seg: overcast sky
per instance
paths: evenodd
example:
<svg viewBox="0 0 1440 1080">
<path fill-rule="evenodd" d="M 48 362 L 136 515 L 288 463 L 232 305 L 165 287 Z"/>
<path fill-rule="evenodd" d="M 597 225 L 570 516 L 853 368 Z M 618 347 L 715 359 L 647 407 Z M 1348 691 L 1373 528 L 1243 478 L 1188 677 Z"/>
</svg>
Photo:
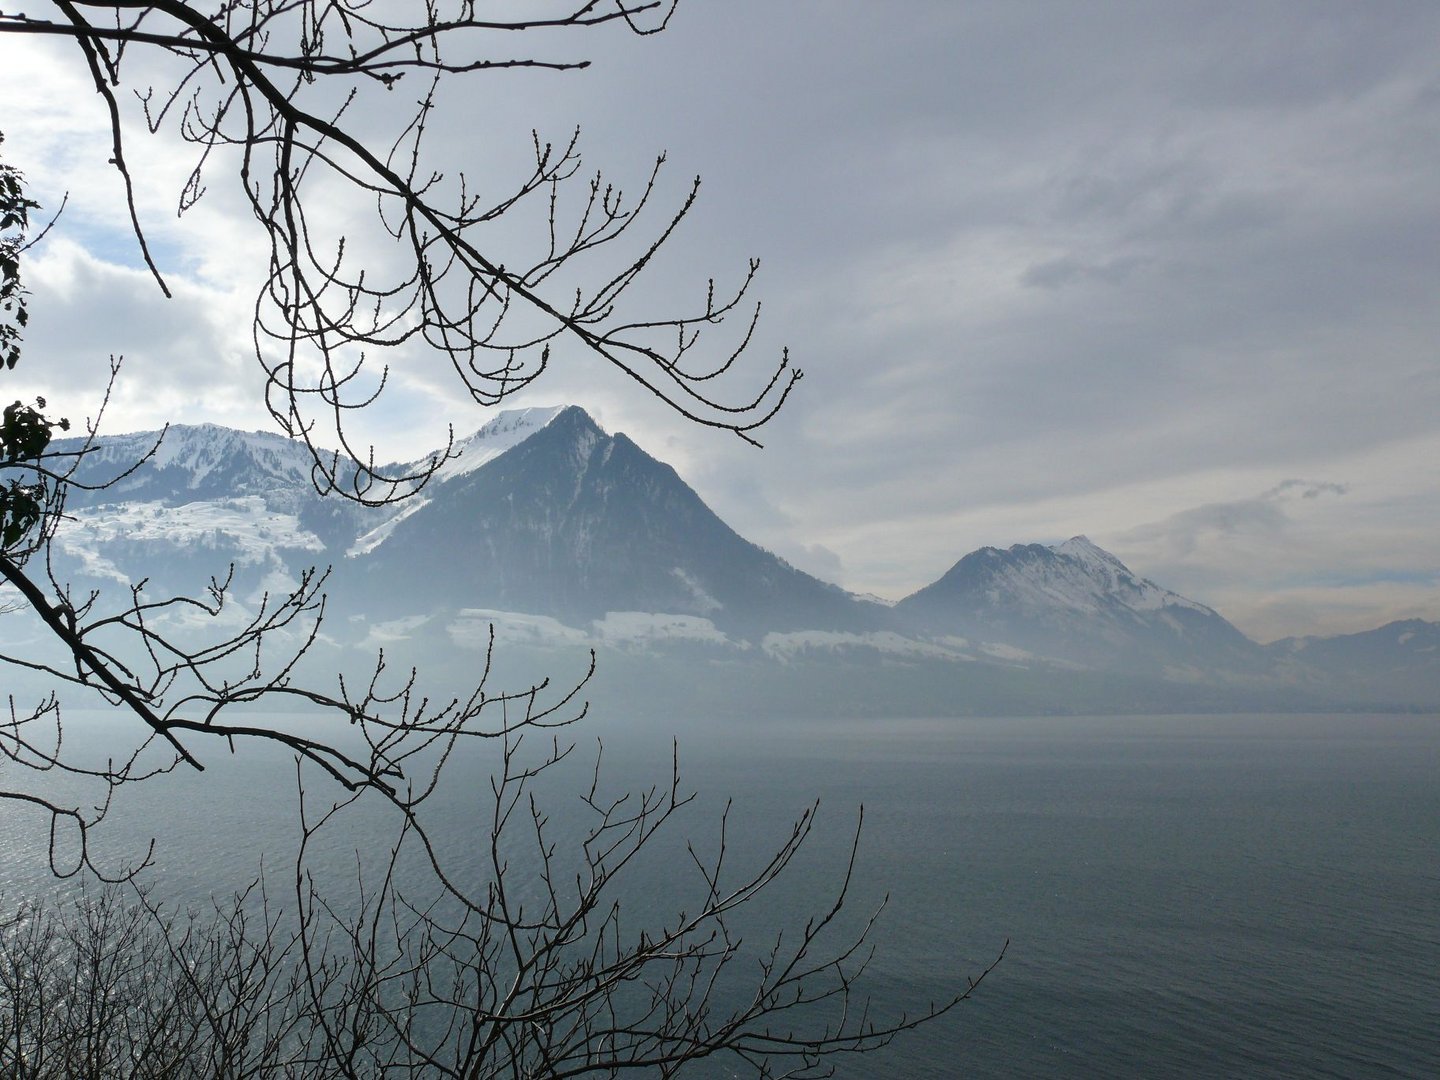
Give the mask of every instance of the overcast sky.
<svg viewBox="0 0 1440 1080">
<path fill-rule="evenodd" d="M 665 265 L 666 287 L 731 279 L 758 255 L 765 312 L 755 373 L 786 343 L 806 377 L 757 450 L 671 417 L 622 376 L 558 352 L 554 370 L 514 405 L 575 402 L 674 466 L 739 533 L 846 587 L 896 599 L 933 580 L 974 547 L 1088 536 L 1158 583 L 1211 605 L 1257 639 L 1366 629 L 1398 617 L 1440 618 L 1440 9 L 1434 2 L 966 3 L 961 0 L 684 0 L 667 33 L 642 40 L 605 32 L 539 45 L 547 54 L 592 57 L 588 72 L 477 76 L 446 98 L 436 121 L 436 161 L 486 176 L 521 166 L 532 126 L 558 139 L 580 123 L 587 163 L 635 187 L 658 151 L 669 152 L 667 198 L 678 201 L 694 173 L 704 176 L 702 199 Z M 105 426 L 116 433 L 173 421 L 264 427 L 246 320 L 258 281 L 254 230 L 217 170 L 201 206 L 177 222 L 173 211 L 183 160 L 166 138 L 140 142 L 150 168 L 140 200 L 176 298 L 166 302 L 139 265 L 122 217 L 99 104 L 76 57 L 57 43 L 0 41 L 6 155 L 50 207 L 71 195 L 58 229 L 28 263 L 33 326 L 14 392 L 41 392 L 75 415 L 88 410 L 107 354 L 125 353 L 127 366 Z M 468 432 L 485 421 L 426 358 L 400 357 L 389 411 L 370 419 L 384 457 L 412 456 L 442 441 L 445 421 Z"/>
</svg>

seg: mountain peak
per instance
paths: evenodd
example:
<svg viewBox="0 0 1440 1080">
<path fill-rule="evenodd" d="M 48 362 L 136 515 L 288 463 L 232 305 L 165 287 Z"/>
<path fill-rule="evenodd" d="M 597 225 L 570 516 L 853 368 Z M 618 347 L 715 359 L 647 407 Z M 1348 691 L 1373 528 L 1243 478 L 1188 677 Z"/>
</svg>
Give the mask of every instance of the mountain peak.
<svg viewBox="0 0 1440 1080">
<path fill-rule="evenodd" d="M 457 441 L 453 449 L 456 456 L 442 464 L 436 474 L 436 479 L 445 480 L 469 474 L 549 425 L 562 415 L 576 412 L 593 427 L 593 422 L 585 412 L 577 406 L 558 405 L 503 410 L 475 432 Z"/>
<path fill-rule="evenodd" d="M 581 627 L 612 612 L 636 611 L 707 620 L 723 633 L 760 636 L 770 631 L 817 628 L 868 629 L 875 618 L 839 589 L 809 577 L 739 536 L 714 514 L 670 466 L 650 456 L 624 435 L 607 435 L 582 408 L 557 409 L 538 430 L 516 422 L 466 446 L 459 462 L 482 461 L 453 484 L 445 474 L 391 519 L 352 545 L 345 569 L 361 578 L 358 595 L 389 593 L 394 604 L 420 605 L 423 611 L 457 604 L 550 617 Z M 490 454 L 498 440 L 510 446 L 504 454 Z M 444 576 L 434 574 L 435 565 L 448 567 Z"/>
<path fill-rule="evenodd" d="M 1129 606 L 1144 610 L 1152 610 L 1171 604 L 1186 606 L 1194 603 L 1134 574 L 1118 557 L 1096 545 L 1083 535 L 1079 535 L 1049 549 L 1057 555 L 1079 564 L 1087 578 L 1094 582 L 1102 592 L 1123 596 Z"/>
<path fill-rule="evenodd" d="M 1082 534 L 1073 537 L 1059 545 L 1055 545 L 1052 549 L 1059 553 L 1083 558 L 1090 557 L 1098 557 L 1111 561 L 1118 561 L 1113 555 L 1096 545 L 1086 536 Z"/>
<path fill-rule="evenodd" d="M 1162 662 L 1188 655 L 1201 643 L 1227 654 L 1255 648 L 1211 610 L 1136 575 L 1116 557 L 1081 535 L 1058 545 L 1017 544 L 1007 549 L 985 548 L 964 557 L 939 580 L 900 602 L 896 609 L 918 616 L 934 630 L 969 635 L 998 633 L 1001 639 L 1039 653 L 1088 664 L 1113 662 L 1118 657 L 1147 654 Z"/>
</svg>

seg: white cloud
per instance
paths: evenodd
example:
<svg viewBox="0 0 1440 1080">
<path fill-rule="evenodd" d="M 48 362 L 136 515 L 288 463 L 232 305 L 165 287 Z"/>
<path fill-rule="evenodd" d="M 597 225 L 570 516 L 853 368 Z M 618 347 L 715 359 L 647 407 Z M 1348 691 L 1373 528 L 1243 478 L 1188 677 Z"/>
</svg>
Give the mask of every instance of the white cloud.
<svg viewBox="0 0 1440 1080">
<path fill-rule="evenodd" d="M 248 303 L 231 292 L 218 291 L 181 276 L 172 279 L 173 298 L 166 300 L 145 270 L 103 262 L 62 234 L 48 241 L 25 261 L 26 282 L 33 294 L 30 304 L 31 321 L 20 366 L 15 371 L 15 389 L 47 395 L 61 413 L 94 415 L 104 391 L 112 354 L 125 359 L 113 396 L 106 429 L 112 431 L 154 429 L 169 421 L 192 422 L 207 420 L 250 428 L 269 423 L 261 401 L 262 382 L 254 366 L 249 336 Z"/>
</svg>

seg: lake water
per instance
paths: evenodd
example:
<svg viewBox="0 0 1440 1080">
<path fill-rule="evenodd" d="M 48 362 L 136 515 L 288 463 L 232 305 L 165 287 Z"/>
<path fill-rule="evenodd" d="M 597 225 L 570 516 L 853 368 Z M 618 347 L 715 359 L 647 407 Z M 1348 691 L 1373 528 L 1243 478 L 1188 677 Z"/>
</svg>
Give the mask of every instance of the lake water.
<svg viewBox="0 0 1440 1080">
<path fill-rule="evenodd" d="M 777 917 L 822 907 L 843 865 L 858 805 L 865 805 L 859 869 L 849 908 L 858 918 L 888 893 L 871 985 L 878 1002 L 915 1006 L 960 987 L 1010 942 L 1005 959 L 968 1003 L 878 1055 L 840 1063 L 845 1077 L 1176 1076 L 1440 1076 L 1440 720 L 1432 716 L 1234 716 L 783 722 L 689 725 L 679 732 L 684 782 L 701 793 L 686 826 L 703 847 L 726 797 L 732 797 L 730 858 L 754 860 L 784 837 L 785 823 L 817 797 L 823 812 L 807 852 L 771 899 Z M 260 853 L 295 835 L 293 773 L 273 757 L 250 755 L 156 788 L 130 804 L 105 841 L 118 850 L 158 831 L 157 876 L 179 896 L 229 888 L 253 873 Z M 669 758 L 668 731 L 593 723 L 579 737 L 603 732 L 611 787 L 654 781 Z M 0 883 L 9 897 L 37 886 L 35 835 L 9 807 L 0 828 Z M 663 905 L 670 882 L 662 865 L 635 882 L 638 892 Z M 456 836 L 473 828 L 455 809 Z"/>
<path fill-rule="evenodd" d="M 763 774 L 731 748 L 724 777 L 739 799 L 760 803 L 777 775 L 819 789 L 830 803 L 866 802 L 866 880 L 890 882 L 893 917 L 885 942 L 897 983 L 938 994 L 944 970 L 974 970 L 1005 936 L 1012 941 L 1003 964 L 957 1015 L 898 1047 L 896 1076 L 983 1076 L 1440 1076 L 1440 724 L 1433 717 L 1285 717 L 1054 719 L 910 722 L 786 732 L 770 736 Z"/>
</svg>

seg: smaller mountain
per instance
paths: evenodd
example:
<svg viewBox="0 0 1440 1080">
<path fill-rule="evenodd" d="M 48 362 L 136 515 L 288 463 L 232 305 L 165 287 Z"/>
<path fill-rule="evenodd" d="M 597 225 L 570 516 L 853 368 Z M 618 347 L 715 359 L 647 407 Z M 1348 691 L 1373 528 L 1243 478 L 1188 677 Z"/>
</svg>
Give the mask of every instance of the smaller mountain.
<svg viewBox="0 0 1440 1080">
<path fill-rule="evenodd" d="M 1163 671 L 1174 675 L 1218 669 L 1250 671 L 1263 667 L 1263 655 L 1253 642 L 1211 609 L 1137 576 L 1116 557 L 1079 535 L 1059 545 L 1018 544 L 1004 550 L 988 546 L 966 555 L 938 580 L 897 603 L 895 614 L 930 632 L 999 641 L 1041 655 L 1098 668 Z"/>
<path fill-rule="evenodd" d="M 1414 619 L 1393 622 L 1370 631 L 1327 637 L 1312 636 L 1281 639 L 1265 647 L 1265 651 L 1281 668 L 1297 672 L 1307 684 L 1322 685 L 1353 700 L 1364 700 L 1389 706 L 1412 703 L 1434 703 L 1440 700 L 1440 623 Z"/>
</svg>

